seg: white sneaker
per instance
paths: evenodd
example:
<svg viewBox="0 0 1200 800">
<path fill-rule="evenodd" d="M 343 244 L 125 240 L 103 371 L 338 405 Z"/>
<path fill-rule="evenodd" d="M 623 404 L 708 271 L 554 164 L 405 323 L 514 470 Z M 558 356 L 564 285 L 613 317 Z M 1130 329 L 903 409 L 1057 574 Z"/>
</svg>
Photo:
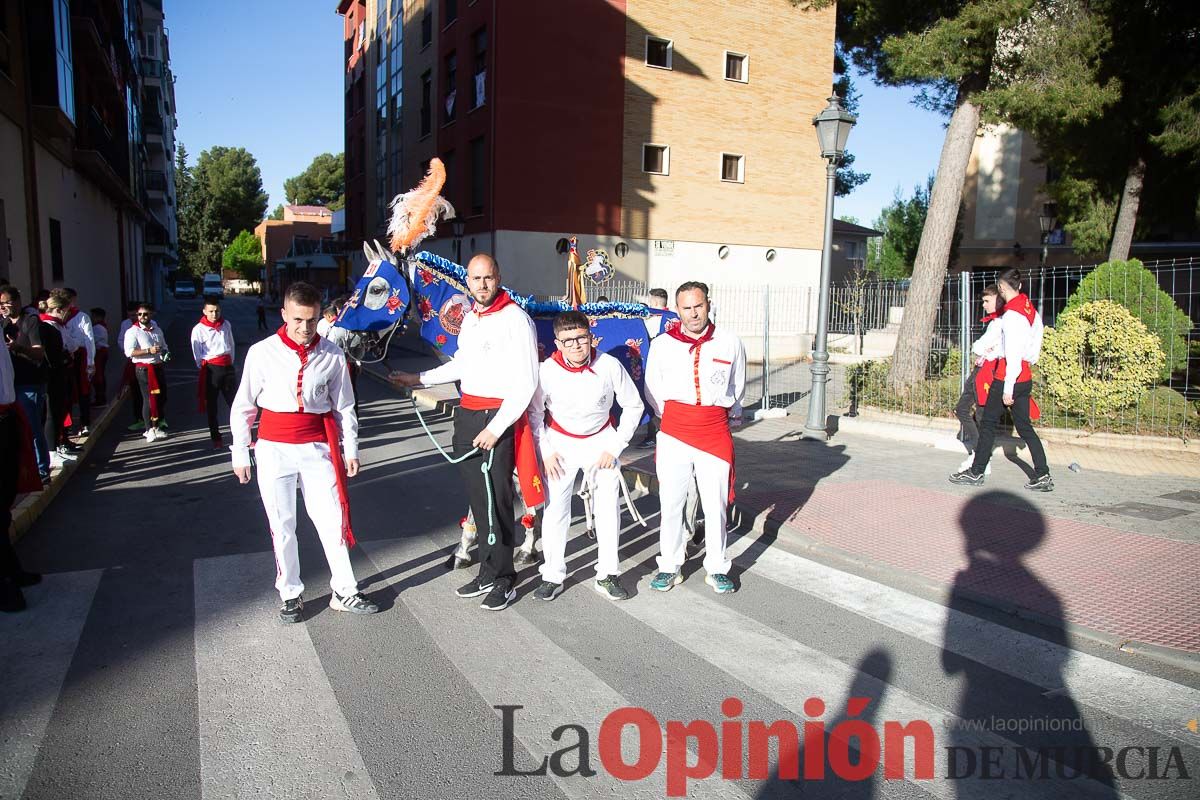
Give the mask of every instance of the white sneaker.
<svg viewBox="0 0 1200 800">
<path fill-rule="evenodd" d="M 66 463 L 62 457 L 55 451 L 51 451 L 49 455 L 49 461 L 51 469 L 62 469 Z"/>
<path fill-rule="evenodd" d="M 962 463 L 961 463 L 958 471 L 964 471 L 970 468 L 974 461 L 974 455 L 970 453 Z"/>
<path fill-rule="evenodd" d="M 152 442 L 156 441 L 156 437 L 155 432 L 153 428 L 146 430 L 141 436 L 148 442 Z"/>
<path fill-rule="evenodd" d="M 164 440 L 168 438 L 168 434 L 164 429 L 160 428 L 153 429 L 154 435 L 156 440 Z"/>
</svg>

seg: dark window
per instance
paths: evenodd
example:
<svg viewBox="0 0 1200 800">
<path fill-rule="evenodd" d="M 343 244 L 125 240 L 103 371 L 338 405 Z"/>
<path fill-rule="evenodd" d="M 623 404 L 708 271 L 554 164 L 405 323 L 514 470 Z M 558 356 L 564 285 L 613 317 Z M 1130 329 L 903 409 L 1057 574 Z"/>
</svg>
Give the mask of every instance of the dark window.
<svg viewBox="0 0 1200 800">
<path fill-rule="evenodd" d="M 671 69 L 672 44 L 670 40 L 647 37 L 646 42 L 646 65 Z"/>
<path fill-rule="evenodd" d="M 487 47 L 487 33 L 486 28 L 481 28 L 473 34 L 473 71 L 472 102 L 471 107 L 476 108 L 483 105 L 486 99 Z"/>
<path fill-rule="evenodd" d="M 457 80 L 457 58 L 454 52 L 446 56 L 444 69 L 445 79 L 443 114 L 443 125 L 456 120 L 457 104 L 456 90 Z"/>
<path fill-rule="evenodd" d="M 455 152 L 451 150 L 444 153 L 441 158 L 445 169 L 446 177 L 444 189 L 444 195 L 449 202 L 458 209 L 459 203 L 459 197 L 456 183 Z"/>
<path fill-rule="evenodd" d="M 660 145 L 643 145 L 643 171 L 649 173 L 666 174 L 668 170 L 668 147 Z"/>
<path fill-rule="evenodd" d="M 426 71 L 421 77 L 420 136 L 427 136 L 431 131 L 432 105 L 432 86 L 431 71 Z"/>
<path fill-rule="evenodd" d="M 61 109 L 68 118 L 75 122 L 75 106 L 72 51 L 70 32 L 70 12 L 67 0 L 54 0 L 55 40 L 57 79 L 58 103 Z"/>
<path fill-rule="evenodd" d="M 49 218 L 50 249 L 52 274 L 52 281 L 64 281 L 64 270 L 62 246 L 61 224 L 59 220 Z"/>
<path fill-rule="evenodd" d="M 486 168 L 485 142 L 483 136 L 470 141 L 471 179 L 470 196 L 471 214 L 483 214 L 485 203 Z"/>
<path fill-rule="evenodd" d="M 725 74 L 725 78 L 729 80 L 743 82 L 747 81 L 746 59 L 745 55 L 730 53 L 726 53 Z"/>
<path fill-rule="evenodd" d="M 432 41 L 432 31 L 433 27 L 432 12 L 427 10 L 422 17 L 421 26 L 421 48 L 428 46 Z"/>
<path fill-rule="evenodd" d="M 722 172 L 721 176 L 724 181 L 740 182 L 743 180 L 742 173 L 742 156 L 731 154 L 722 154 Z"/>
<path fill-rule="evenodd" d="M 457 0 L 443 0 L 444 13 L 443 16 L 444 20 L 443 25 L 448 25 L 457 19 Z"/>
</svg>

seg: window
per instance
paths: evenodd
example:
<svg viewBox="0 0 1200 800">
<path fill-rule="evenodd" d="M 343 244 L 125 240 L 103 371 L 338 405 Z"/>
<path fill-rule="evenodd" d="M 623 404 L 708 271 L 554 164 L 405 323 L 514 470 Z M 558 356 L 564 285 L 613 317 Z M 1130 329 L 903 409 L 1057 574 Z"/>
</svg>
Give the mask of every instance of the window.
<svg viewBox="0 0 1200 800">
<path fill-rule="evenodd" d="M 725 79 L 730 81 L 743 82 L 748 82 L 748 55 L 726 51 L 725 56 Z"/>
<path fill-rule="evenodd" d="M 145 55 L 152 58 L 157 58 L 157 40 L 153 32 L 147 32 L 144 37 L 144 47 Z"/>
<path fill-rule="evenodd" d="M 445 57 L 444 68 L 445 80 L 443 113 L 443 124 L 448 124 L 454 121 L 456 117 L 456 109 L 457 58 L 455 53 L 451 53 Z"/>
<path fill-rule="evenodd" d="M 447 26 L 457 19 L 457 0 L 443 0 L 443 26 Z"/>
<path fill-rule="evenodd" d="M 52 275 L 52 280 L 56 281 L 60 281 L 64 280 L 64 273 L 62 243 L 61 224 L 59 220 L 50 217 L 49 222 L 49 229 Z"/>
<path fill-rule="evenodd" d="M 472 109 L 477 108 L 485 104 L 486 96 L 487 46 L 487 33 L 486 28 L 481 28 L 472 35 L 473 51 L 473 68 Z"/>
<path fill-rule="evenodd" d="M 364 45 L 366 37 L 365 24 L 365 20 L 359 22 L 356 40 L 356 47 L 360 48 Z"/>
<path fill-rule="evenodd" d="M 444 153 L 441 157 L 446 175 L 443 194 L 446 199 L 457 209 L 459 206 L 459 197 L 457 191 L 455 161 L 455 152 L 451 150 Z"/>
<path fill-rule="evenodd" d="M 431 71 L 425 71 L 421 77 L 421 90 L 420 131 L 420 136 L 426 136 L 431 132 L 432 104 L 432 98 Z"/>
<path fill-rule="evenodd" d="M 72 51 L 70 33 L 70 13 L 68 0 L 55 0 L 54 10 L 58 103 L 64 114 L 73 122 L 75 121 L 75 106 Z"/>
<path fill-rule="evenodd" d="M 485 142 L 483 137 L 478 137 L 470 141 L 470 164 L 471 170 L 470 205 L 472 214 L 482 214 L 485 206 L 486 169 L 485 156 Z"/>
<path fill-rule="evenodd" d="M 721 180 L 727 182 L 744 183 L 744 156 L 736 154 L 722 153 L 721 160 Z"/>
<path fill-rule="evenodd" d="M 648 173 L 665 175 L 669 174 L 669 147 L 665 145 L 651 144 L 643 144 L 642 165 L 642 171 Z"/>
<path fill-rule="evenodd" d="M 645 40 L 645 64 L 649 66 L 667 69 L 672 69 L 672 62 L 673 42 L 669 40 L 648 36 Z"/>
<path fill-rule="evenodd" d="M 421 48 L 429 46 L 432 41 L 432 31 L 433 27 L 432 12 L 427 9 L 422 17 L 421 24 Z"/>
</svg>

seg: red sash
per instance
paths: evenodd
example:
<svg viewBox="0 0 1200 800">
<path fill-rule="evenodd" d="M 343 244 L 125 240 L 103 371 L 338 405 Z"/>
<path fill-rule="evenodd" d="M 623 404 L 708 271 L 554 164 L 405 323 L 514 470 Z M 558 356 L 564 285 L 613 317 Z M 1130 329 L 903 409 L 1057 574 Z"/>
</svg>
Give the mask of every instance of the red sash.
<svg viewBox="0 0 1200 800">
<path fill-rule="evenodd" d="M 590 438 L 613 426 L 613 420 L 611 416 L 598 428 L 593 432 L 586 434 L 578 434 L 570 432 L 564 428 L 549 414 L 548 419 L 549 427 L 559 433 L 571 438 L 578 439 L 585 439 Z"/>
<path fill-rule="evenodd" d="M 734 445 L 728 422 L 729 409 L 718 406 L 703 406 L 691 405 L 668 399 L 664 407 L 660 428 L 662 432 L 687 444 L 729 463 L 729 502 L 735 500 L 735 470 Z"/>
<path fill-rule="evenodd" d="M 342 517 L 342 543 L 349 548 L 354 547 L 356 542 L 351 526 L 350 509 L 348 497 L 346 468 L 339 441 L 339 429 L 332 411 L 319 414 L 308 412 L 276 412 L 262 408 L 258 429 L 258 439 L 279 443 L 295 444 L 324 442 L 328 445 L 335 475 L 335 480 Z"/>
<path fill-rule="evenodd" d="M 157 364 L 147 363 L 135 363 L 135 368 L 145 370 L 147 375 L 147 387 L 149 392 L 150 414 L 153 421 L 159 419 L 159 402 L 161 391 L 158 376 Z"/>
<path fill-rule="evenodd" d="M 1003 381 L 998 377 L 999 365 L 1003 365 L 1003 359 L 986 360 L 978 369 L 975 376 L 975 389 L 977 404 L 982 410 L 986 405 L 991 385 L 998 380 Z M 1030 420 L 1040 420 L 1040 409 L 1036 402 L 1031 396 L 1029 400 L 1030 406 Z"/>
<path fill-rule="evenodd" d="M 17 459 L 18 467 L 16 491 L 19 494 L 41 491 L 43 487 L 36 460 L 33 442 L 33 429 L 23 407 L 18 403 L 0 405 L 0 414 L 10 414 L 14 416 L 17 427 Z"/>
<path fill-rule="evenodd" d="M 223 366 L 232 366 L 233 362 L 230 354 L 222 354 L 209 359 L 203 359 L 199 368 L 197 395 L 198 407 L 198 411 L 202 413 L 206 411 L 206 392 L 209 378 L 208 369 L 208 365 Z"/>
<path fill-rule="evenodd" d="M 532 509 L 545 503 L 545 493 L 537 458 L 537 451 L 526 414 L 522 413 L 513 425 L 514 439 L 514 460 L 523 499 L 527 508 Z M 502 404 L 502 399 L 480 397 L 463 393 L 460 406 L 468 410 L 487 410 L 498 409 Z"/>
</svg>

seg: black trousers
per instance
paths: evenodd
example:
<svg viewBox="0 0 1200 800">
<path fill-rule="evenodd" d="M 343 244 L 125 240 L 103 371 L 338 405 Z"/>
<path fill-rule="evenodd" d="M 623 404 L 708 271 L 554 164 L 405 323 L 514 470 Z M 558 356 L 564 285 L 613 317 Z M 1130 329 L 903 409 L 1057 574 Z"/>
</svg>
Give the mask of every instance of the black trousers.
<svg viewBox="0 0 1200 800">
<path fill-rule="evenodd" d="M 147 370 L 136 366 L 135 371 L 138 385 L 143 399 L 142 418 L 146 428 L 150 429 L 157 420 L 152 419 L 149 387 Z M 164 419 L 168 394 L 164 371 L 161 364 L 156 364 L 149 368 L 156 370 L 159 388 L 158 398 L 157 402 L 159 414 L 157 419 Z"/>
<path fill-rule="evenodd" d="M 979 440 L 979 428 L 976 422 L 975 413 L 976 396 L 975 383 L 978 368 L 973 368 L 960 396 L 955 408 L 955 414 L 960 423 L 961 428 L 960 439 L 969 453 L 973 453 Z"/>
<path fill-rule="evenodd" d="M 11 512 L 16 495 L 19 466 L 17 454 L 19 453 L 19 418 L 15 411 L 0 416 L 0 452 L 5 454 L 0 460 L 0 578 L 13 578 L 21 571 L 21 565 L 10 540 L 8 533 L 12 520 Z"/>
<path fill-rule="evenodd" d="M 494 545 L 489 545 L 489 512 L 486 487 L 481 467 L 489 454 L 483 450 L 461 461 L 458 466 L 468 493 L 469 501 L 477 528 L 480 568 L 479 576 L 482 583 L 488 583 L 495 579 L 515 580 L 516 575 L 513 563 L 513 551 L 516 544 L 513 475 L 514 463 L 514 437 L 511 426 L 498 440 L 494 449 L 489 477 L 492 489 L 493 504 L 491 515 L 496 541 Z M 453 453 L 457 457 L 472 450 L 472 441 L 486 426 L 496 414 L 496 410 L 472 411 L 459 407 L 454 413 Z"/>
<path fill-rule="evenodd" d="M 205 388 L 205 400 L 210 436 L 214 439 L 221 435 L 218 420 L 218 397 L 223 397 L 227 406 L 231 406 L 237 390 L 237 381 L 236 368 L 232 366 L 209 365 L 207 369 L 208 376 Z"/>
<path fill-rule="evenodd" d="M 1044 448 L 1032 425 L 1030 418 L 1030 401 L 1032 381 L 1016 382 L 1013 392 L 1014 403 L 1009 409 L 1017 432 L 1028 448 L 1033 461 L 1036 474 L 1040 476 L 1049 474 Z M 1003 403 L 1003 386 L 1001 381 L 996 381 L 989 390 L 987 403 L 980 421 L 980 435 L 971 470 L 977 474 L 983 472 L 991 456 L 997 426 L 1006 408 Z"/>
<path fill-rule="evenodd" d="M 130 390 L 129 395 L 132 418 L 135 423 L 142 421 L 143 411 L 143 397 L 139 381 L 136 374 L 136 366 L 134 369 L 134 379 L 128 383 Z"/>
<path fill-rule="evenodd" d="M 90 385 L 87 392 L 83 392 L 83 382 L 80 376 L 80 371 L 86 369 L 86 351 L 82 347 L 75 352 L 73 369 L 71 369 L 72 387 L 72 392 L 76 397 L 80 415 L 74 421 L 74 426 L 77 431 L 83 427 L 89 427 L 91 420 L 91 406 Z"/>
</svg>

